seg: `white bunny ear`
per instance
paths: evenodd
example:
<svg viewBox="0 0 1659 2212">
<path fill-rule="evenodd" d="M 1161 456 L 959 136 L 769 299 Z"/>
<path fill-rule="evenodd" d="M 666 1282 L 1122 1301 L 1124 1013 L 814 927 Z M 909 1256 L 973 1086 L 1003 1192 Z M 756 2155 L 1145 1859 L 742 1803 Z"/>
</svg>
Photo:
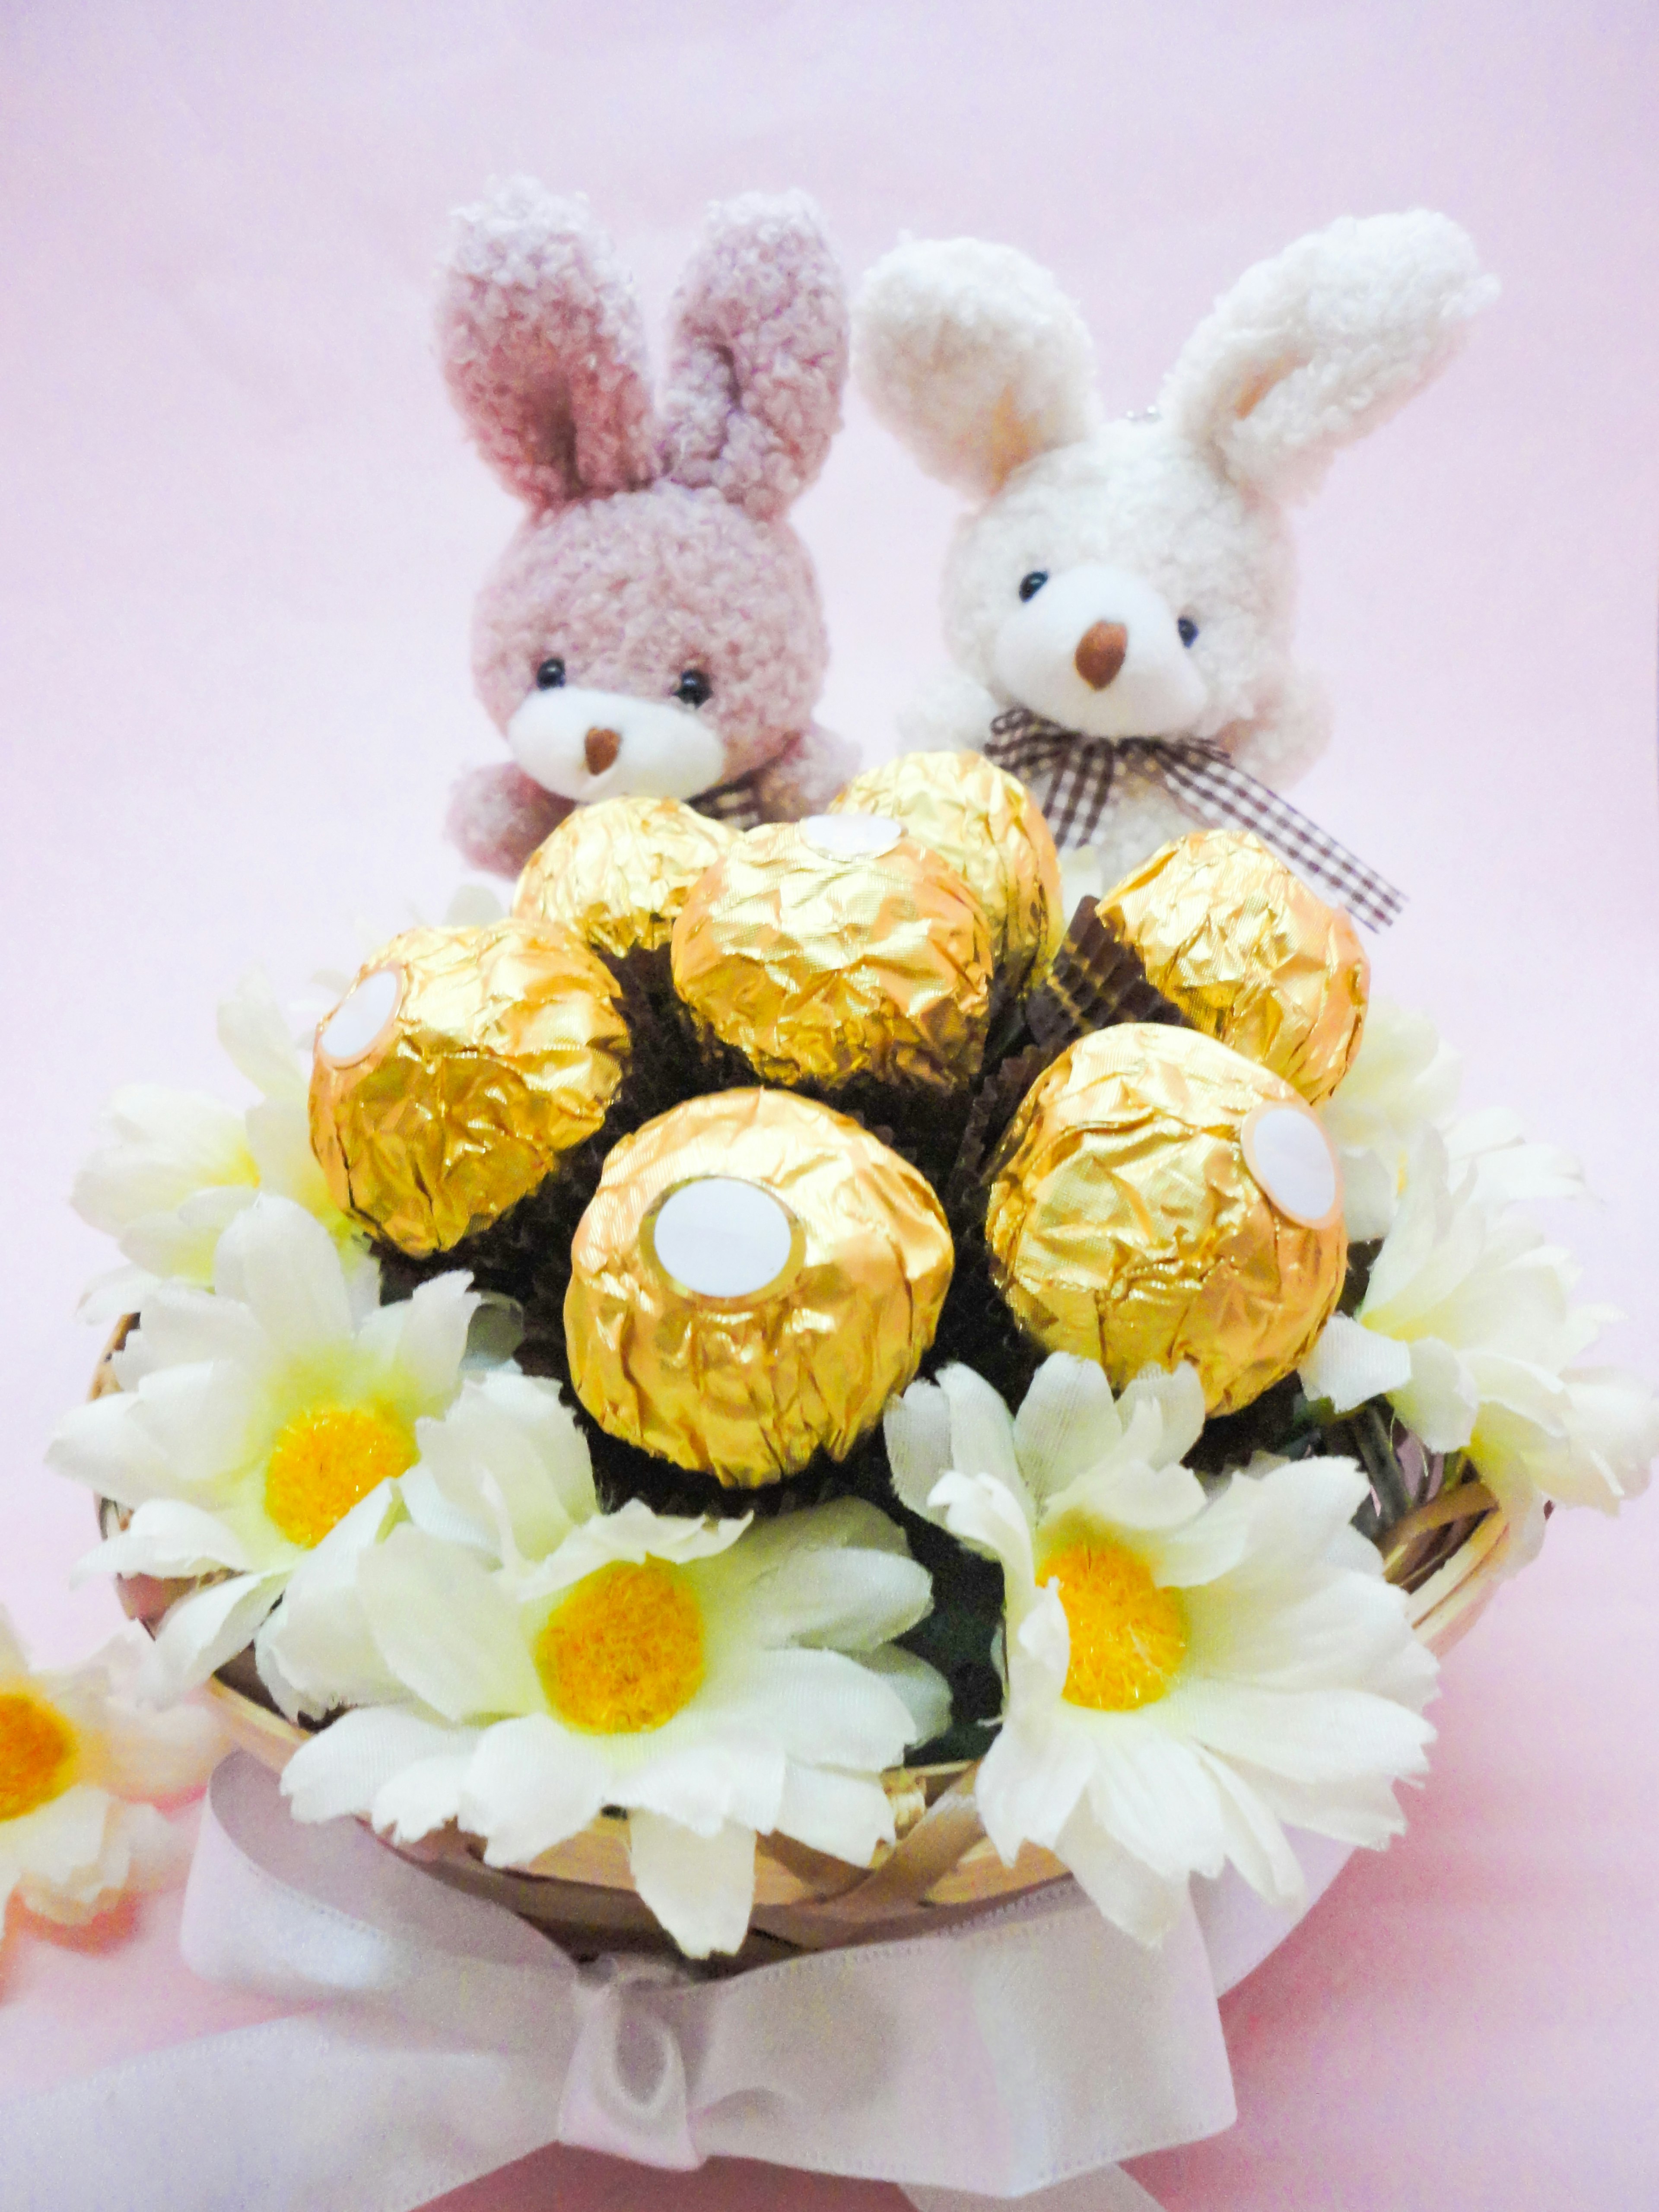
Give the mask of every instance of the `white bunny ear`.
<svg viewBox="0 0 1659 2212">
<path fill-rule="evenodd" d="M 1496 280 L 1481 274 L 1469 236 L 1444 216 L 1419 211 L 1362 219 L 1345 218 L 1251 269 L 1221 300 L 1185 345 L 1160 395 L 1160 411 L 1184 436 L 1209 447 L 1234 480 L 1285 499 L 1314 489 L 1335 450 L 1375 428 L 1443 369 L 1464 341 L 1469 319 L 1497 294 Z"/>
<path fill-rule="evenodd" d="M 1093 425 L 1095 369 L 1091 342 L 1080 314 L 1046 270 L 1012 248 L 963 239 L 903 243 L 873 266 L 864 279 L 854 304 L 854 372 L 876 416 L 907 444 L 925 471 L 972 494 L 988 495 L 1035 454 L 1083 438 Z"/>
<path fill-rule="evenodd" d="M 537 508 L 644 484 L 655 474 L 655 428 L 642 324 L 631 283 L 581 198 L 556 198 L 532 179 L 518 178 L 458 216 L 440 289 L 436 323 L 441 357 L 452 397 L 483 455 L 507 488 Z"/>
</svg>

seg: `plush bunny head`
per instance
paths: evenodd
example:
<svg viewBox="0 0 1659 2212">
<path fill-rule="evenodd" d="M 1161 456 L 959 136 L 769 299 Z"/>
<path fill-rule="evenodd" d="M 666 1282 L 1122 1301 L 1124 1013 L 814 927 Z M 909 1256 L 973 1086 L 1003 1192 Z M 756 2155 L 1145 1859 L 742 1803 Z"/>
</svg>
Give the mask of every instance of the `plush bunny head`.
<svg viewBox="0 0 1659 2212">
<path fill-rule="evenodd" d="M 957 529 L 944 580 L 945 629 L 956 668 L 906 718 L 913 744 L 983 745 L 994 716 L 1017 707 L 1085 738 L 1188 737 L 1214 739 L 1262 782 L 1288 783 L 1323 749 L 1329 718 L 1316 687 L 1291 659 L 1293 570 L 1285 505 L 1314 489 L 1334 450 L 1376 426 L 1444 367 L 1490 291 L 1466 234 L 1443 216 L 1422 213 L 1340 222 L 1249 271 L 1199 325 L 1166 379 L 1155 410 L 1111 422 L 1100 419 L 1089 332 L 1048 274 L 1012 250 L 969 240 L 902 245 L 870 270 L 854 307 L 855 374 L 876 414 L 909 446 L 924 468 L 981 501 Z M 1160 790 L 1117 799 L 1100 827 L 1098 872 L 1109 880 L 1190 823 Z M 1088 867 L 1067 874 L 1089 889 Z"/>
<path fill-rule="evenodd" d="M 438 305 L 439 345 L 450 391 L 483 455 L 528 512 L 477 606 L 473 657 L 478 690 L 517 766 L 476 772 L 457 789 L 451 832 L 475 864 L 511 873 L 572 805 L 625 793 L 699 799 L 740 818 L 775 818 L 809 810 L 845 781 L 851 762 L 811 721 L 827 660 L 827 641 L 811 563 L 784 517 L 820 469 L 838 419 L 848 355 L 844 289 L 814 210 L 804 196 L 748 197 L 714 208 L 674 303 L 672 352 L 660 413 L 653 407 L 640 312 L 631 284 L 581 199 L 558 199 L 520 179 L 459 217 Z"/>
</svg>

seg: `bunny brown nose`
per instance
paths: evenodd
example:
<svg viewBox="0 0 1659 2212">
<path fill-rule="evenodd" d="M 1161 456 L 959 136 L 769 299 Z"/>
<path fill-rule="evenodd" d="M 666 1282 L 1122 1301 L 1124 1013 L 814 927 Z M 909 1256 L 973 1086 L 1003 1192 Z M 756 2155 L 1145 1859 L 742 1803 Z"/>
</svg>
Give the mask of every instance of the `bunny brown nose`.
<svg viewBox="0 0 1659 2212">
<path fill-rule="evenodd" d="M 621 734 L 610 727 L 591 727 L 585 735 L 584 755 L 587 773 L 595 776 L 601 775 L 614 763 L 621 750 L 622 741 Z"/>
<path fill-rule="evenodd" d="M 1127 654 L 1128 638 L 1124 624 L 1097 621 L 1086 630 L 1075 650 L 1074 664 L 1079 675 L 1093 690 L 1103 690 L 1111 684 L 1121 668 Z"/>
</svg>

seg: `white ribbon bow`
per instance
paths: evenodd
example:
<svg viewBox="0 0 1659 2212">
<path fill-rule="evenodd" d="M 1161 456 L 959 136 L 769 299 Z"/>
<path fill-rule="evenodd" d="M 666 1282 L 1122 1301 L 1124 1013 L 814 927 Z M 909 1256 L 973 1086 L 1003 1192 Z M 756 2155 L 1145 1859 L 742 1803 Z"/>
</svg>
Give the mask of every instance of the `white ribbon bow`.
<svg viewBox="0 0 1659 2212">
<path fill-rule="evenodd" d="M 17 2212 L 94 2212 L 150 2202 L 175 2212 L 404 2212 L 556 2141 L 682 2171 L 719 2154 L 900 2183 L 931 2212 L 974 2193 L 1092 2212 L 1152 2202 L 1114 2167 L 1118 2160 L 1216 2133 L 1236 2116 L 1215 2000 L 1293 1924 L 1255 1905 L 1241 1886 L 1204 1885 L 1205 1931 L 1191 1911 L 1157 1953 L 1112 1929 L 1068 1883 L 934 1934 L 805 1956 L 721 1980 L 657 1962 L 606 1959 L 582 1967 L 503 1907 L 455 1892 L 384 1849 L 351 1821 L 306 1829 L 291 1821 L 272 1776 L 240 1754 L 215 1773 L 186 1899 L 182 1947 L 198 1972 L 312 2008 L 291 2017 L 165 2050 L 0 2109 L 0 2200 Z M 1340 1860 L 1328 1850 L 1314 1881 L 1322 1888 Z"/>
</svg>

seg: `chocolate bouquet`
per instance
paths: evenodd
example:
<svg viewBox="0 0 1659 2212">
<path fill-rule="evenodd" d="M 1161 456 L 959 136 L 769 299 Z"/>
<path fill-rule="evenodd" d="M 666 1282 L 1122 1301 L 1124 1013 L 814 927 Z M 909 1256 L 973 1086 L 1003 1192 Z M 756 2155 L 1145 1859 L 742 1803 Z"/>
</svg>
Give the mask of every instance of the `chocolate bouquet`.
<svg viewBox="0 0 1659 2212">
<path fill-rule="evenodd" d="M 1576 1188 L 1575 1170 L 1499 1115 L 1456 1115 L 1455 1065 L 1427 1026 L 1370 998 L 1354 928 L 1245 832 L 1195 830 L 1066 920 L 1054 843 L 1023 786 L 976 753 L 919 753 L 868 771 L 815 818 L 736 833 L 671 799 L 617 799 L 574 811 L 529 861 L 505 917 L 404 933 L 374 954 L 297 1060 L 273 1000 L 251 987 L 225 1011 L 225 1040 L 262 1095 L 246 1115 L 168 1093 L 125 1096 L 79 1195 L 133 1263 L 103 1294 L 125 1313 L 91 1402 L 63 1424 L 53 1461 L 102 1500 L 101 1568 L 153 1632 L 144 1686 L 158 1699 L 204 1682 L 304 1823 L 355 1817 L 448 1882 L 501 1898 L 581 1954 L 655 1947 L 737 1967 L 933 1925 L 1071 1875 L 1108 1921 L 1156 1945 L 1183 1911 L 1189 1876 L 1236 1873 L 1273 1905 L 1293 1907 L 1304 1878 L 1286 1829 L 1374 1848 L 1401 1827 L 1395 1785 L 1425 1771 L 1434 1653 L 1536 1543 L 1552 1504 L 1612 1506 L 1641 1482 L 1656 1441 L 1652 1401 L 1629 1377 L 1578 1363 L 1601 1316 L 1570 1304 L 1571 1269 L 1516 1206 Z"/>
</svg>

